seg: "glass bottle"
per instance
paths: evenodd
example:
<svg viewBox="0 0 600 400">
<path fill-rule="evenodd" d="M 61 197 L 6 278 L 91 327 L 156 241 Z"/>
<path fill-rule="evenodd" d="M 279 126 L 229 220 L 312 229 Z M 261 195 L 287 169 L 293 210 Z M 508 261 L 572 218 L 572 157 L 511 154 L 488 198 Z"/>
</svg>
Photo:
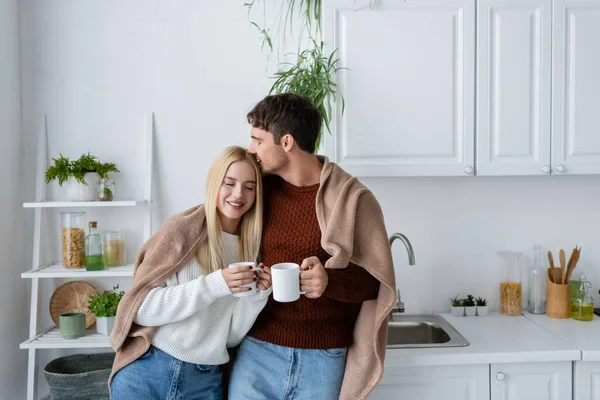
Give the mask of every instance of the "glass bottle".
<svg viewBox="0 0 600 400">
<path fill-rule="evenodd" d="M 571 302 L 571 318 L 582 321 L 589 321 L 593 320 L 594 312 L 594 302 L 590 292 L 591 284 L 586 278 L 585 274 L 581 273 L 579 280 L 579 285 L 576 293 Z"/>
<path fill-rule="evenodd" d="M 520 264 L 520 252 L 502 251 L 498 253 L 502 256 L 504 262 L 503 269 L 503 279 L 500 283 L 500 312 L 505 315 L 521 315 L 522 311 L 522 280 Z"/>
<path fill-rule="evenodd" d="M 528 311 L 533 314 L 541 314 L 545 313 L 546 307 L 546 280 L 547 274 L 543 265 L 542 264 L 542 248 L 538 245 L 534 245 L 534 264 L 529 276 L 528 295 Z"/>
<path fill-rule="evenodd" d="M 66 268 L 71 269 L 84 268 L 86 260 L 85 239 L 85 212 L 61 212 L 62 238 L 62 248 L 63 266 Z"/>
<path fill-rule="evenodd" d="M 91 271 L 104 270 L 103 247 L 102 237 L 101 234 L 97 232 L 97 221 L 89 221 L 89 232 L 85 239 L 86 259 L 86 270 Z"/>
</svg>

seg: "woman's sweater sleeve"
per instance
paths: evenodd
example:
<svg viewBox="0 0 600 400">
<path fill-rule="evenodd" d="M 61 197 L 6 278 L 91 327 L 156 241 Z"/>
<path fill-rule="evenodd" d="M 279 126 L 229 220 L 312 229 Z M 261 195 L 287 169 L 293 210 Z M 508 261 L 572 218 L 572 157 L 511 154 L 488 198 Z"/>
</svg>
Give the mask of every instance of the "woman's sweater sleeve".
<svg viewBox="0 0 600 400">
<path fill-rule="evenodd" d="M 258 295 L 247 297 L 243 297 L 238 299 L 233 311 L 231 319 L 230 329 L 226 345 L 229 348 L 237 346 L 244 338 L 254 323 L 257 317 L 264 307 L 272 290 L 271 286 L 267 291 L 260 291 Z"/>
<path fill-rule="evenodd" d="M 147 294 L 136 315 L 134 322 L 142 326 L 159 326 L 184 320 L 200 310 L 205 308 L 221 297 L 232 294 L 222 274 L 222 269 L 201 277 L 179 285 L 175 274 L 167 280 L 167 287 L 155 287 Z"/>
</svg>

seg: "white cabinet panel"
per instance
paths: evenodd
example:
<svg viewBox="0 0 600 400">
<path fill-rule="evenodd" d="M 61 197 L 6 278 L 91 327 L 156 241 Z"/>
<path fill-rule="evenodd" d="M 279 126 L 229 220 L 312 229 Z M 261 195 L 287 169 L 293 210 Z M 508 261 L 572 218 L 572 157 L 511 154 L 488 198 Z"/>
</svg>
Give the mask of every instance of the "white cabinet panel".
<svg viewBox="0 0 600 400">
<path fill-rule="evenodd" d="M 575 363 L 575 369 L 574 396 L 575 400 L 596 400 L 600 399 L 600 362 L 582 362 L 580 361 Z"/>
<path fill-rule="evenodd" d="M 454 400 L 489 400 L 489 364 L 483 365 L 469 365 L 434 367 L 400 368 L 386 367 L 383 378 L 372 394 L 367 398 L 370 400 L 396 400 L 400 399 L 431 400 L 449 399 Z"/>
<path fill-rule="evenodd" d="M 480 0 L 478 4 L 477 53 L 478 66 L 477 73 L 477 175 L 542 175 L 550 173 L 551 35 L 552 0 Z"/>
<path fill-rule="evenodd" d="M 366 0 L 325 0 L 324 5 L 324 35 L 330 50 L 339 48 L 340 65 L 349 68 L 338 73 L 337 82 L 345 98 L 345 114 L 341 114 L 341 102 L 338 100 L 332 129 L 333 135 L 324 134 L 324 152 L 349 172 L 358 176 L 470 175 L 474 173 L 474 64 L 475 21 L 474 0 L 422 1 L 378 1 L 371 10 Z"/>
<path fill-rule="evenodd" d="M 600 174 L 600 12 L 600 0 L 554 0 L 553 62 L 552 153 L 552 173 L 563 174 Z"/>
<path fill-rule="evenodd" d="M 572 400 L 572 371 L 571 362 L 553 362 L 551 363 L 530 363 L 508 364 L 491 364 L 490 374 L 491 400 Z"/>
</svg>

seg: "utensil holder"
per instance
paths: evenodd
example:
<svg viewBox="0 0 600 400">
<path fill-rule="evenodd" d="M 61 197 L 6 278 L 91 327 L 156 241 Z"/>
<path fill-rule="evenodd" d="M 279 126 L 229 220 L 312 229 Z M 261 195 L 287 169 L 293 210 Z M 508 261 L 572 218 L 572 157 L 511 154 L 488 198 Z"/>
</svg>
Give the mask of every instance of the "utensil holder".
<svg viewBox="0 0 600 400">
<path fill-rule="evenodd" d="M 560 318 L 562 319 L 570 317 L 570 284 L 557 284 L 547 279 L 546 298 L 547 298 L 546 311 L 547 316 L 553 318 Z"/>
</svg>

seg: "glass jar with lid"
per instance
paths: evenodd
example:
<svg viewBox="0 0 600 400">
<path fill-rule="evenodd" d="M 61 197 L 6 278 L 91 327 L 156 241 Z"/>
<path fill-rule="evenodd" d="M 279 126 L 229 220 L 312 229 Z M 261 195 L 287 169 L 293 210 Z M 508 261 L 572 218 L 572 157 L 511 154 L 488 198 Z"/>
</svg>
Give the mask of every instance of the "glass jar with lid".
<svg viewBox="0 0 600 400">
<path fill-rule="evenodd" d="M 585 274 L 581 273 L 578 281 L 576 281 L 578 286 L 575 294 L 571 300 L 571 318 L 582 321 L 589 321 L 593 320 L 594 314 L 594 301 L 591 292 L 591 284 L 586 278 Z"/>
<path fill-rule="evenodd" d="M 114 231 L 106 232 L 104 235 L 104 262 L 106 267 L 115 267 L 124 266 L 126 258 L 125 255 L 125 238 L 123 230 L 116 230 Z"/>
<path fill-rule="evenodd" d="M 500 312 L 505 315 L 521 315 L 522 311 L 522 279 L 520 261 L 521 252 L 501 251 L 499 254 L 502 260 L 502 273 L 503 277 L 500 283 Z"/>
<path fill-rule="evenodd" d="M 62 249 L 63 267 L 70 269 L 82 268 L 86 265 L 85 242 L 85 212 L 61 212 L 62 240 Z"/>
</svg>

